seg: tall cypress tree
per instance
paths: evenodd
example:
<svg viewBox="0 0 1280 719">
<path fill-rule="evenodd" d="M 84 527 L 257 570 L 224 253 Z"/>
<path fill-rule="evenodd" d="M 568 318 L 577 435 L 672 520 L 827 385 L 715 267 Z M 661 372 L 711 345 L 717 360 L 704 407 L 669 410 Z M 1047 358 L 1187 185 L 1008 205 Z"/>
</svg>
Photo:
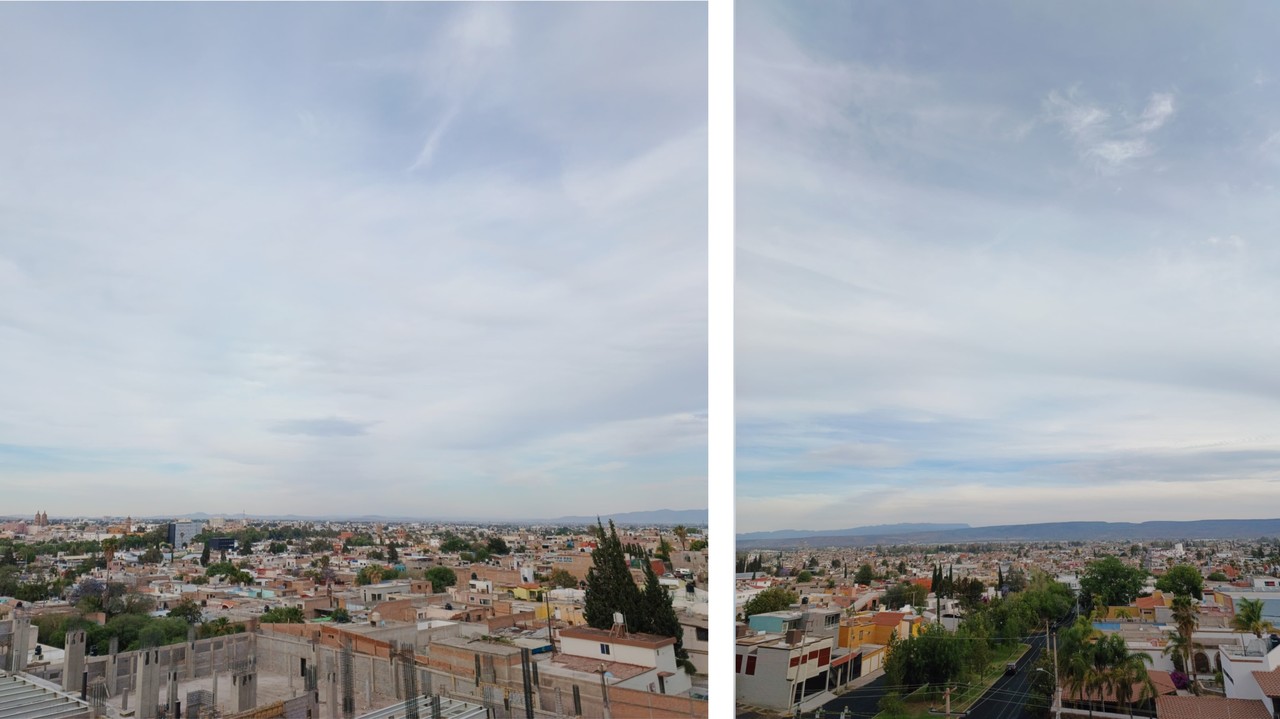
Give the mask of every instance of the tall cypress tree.
<svg viewBox="0 0 1280 719">
<path fill-rule="evenodd" d="M 600 629 L 610 629 L 613 625 L 613 612 L 622 612 L 629 629 L 634 629 L 641 606 L 641 593 L 632 578 L 623 547 L 612 520 L 607 534 L 599 520 L 594 531 L 597 541 L 597 548 L 592 552 L 593 566 L 588 574 L 585 598 L 584 616 L 589 626 Z"/>
<path fill-rule="evenodd" d="M 636 630 L 675 638 L 675 653 L 678 665 L 690 673 L 697 670 L 688 660 L 688 653 L 683 646 L 683 629 L 672 605 L 672 598 L 661 585 L 656 574 L 647 562 L 644 568 L 646 580 L 642 598 L 642 615 L 646 629 Z"/>
</svg>

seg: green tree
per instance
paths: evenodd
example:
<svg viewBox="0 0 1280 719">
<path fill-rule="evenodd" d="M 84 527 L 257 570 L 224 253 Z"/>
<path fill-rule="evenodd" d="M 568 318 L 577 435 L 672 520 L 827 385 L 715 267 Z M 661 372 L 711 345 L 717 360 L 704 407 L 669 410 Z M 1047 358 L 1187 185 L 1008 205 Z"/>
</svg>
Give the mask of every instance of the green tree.
<svg viewBox="0 0 1280 719">
<path fill-rule="evenodd" d="M 614 612 L 619 612 L 623 614 L 630 628 L 638 617 L 641 592 L 632 577 L 624 549 L 617 535 L 612 519 L 607 533 L 599 521 L 593 531 L 597 545 L 592 554 L 593 565 L 589 571 L 586 584 L 584 614 L 587 624 L 593 628 L 606 629 L 612 628 Z"/>
<path fill-rule="evenodd" d="M 297 607 L 279 607 L 268 610 L 261 615 L 261 621 L 264 623 L 305 623 L 305 618 L 301 609 Z"/>
<path fill-rule="evenodd" d="M 211 558 L 211 546 L 206 542 L 201 552 L 200 563 L 203 568 L 209 566 Z"/>
<path fill-rule="evenodd" d="M 578 585 L 578 579 L 568 571 L 561 568 L 552 569 L 547 581 L 552 587 L 569 588 L 576 588 Z"/>
<path fill-rule="evenodd" d="M 197 603 L 189 599 L 184 599 L 174 605 L 169 609 L 168 616 L 181 619 L 192 626 L 201 623 L 203 616 L 203 610 Z"/>
<path fill-rule="evenodd" d="M 688 528 L 683 525 L 676 525 L 672 531 L 680 545 L 681 551 L 685 551 L 687 547 Z"/>
<path fill-rule="evenodd" d="M 506 555 L 510 554 L 510 549 L 504 539 L 499 536 L 491 536 L 487 541 L 486 550 L 493 555 Z"/>
<path fill-rule="evenodd" d="M 696 668 L 689 659 L 688 651 L 683 647 L 683 629 L 672 605 L 672 598 L 661 585 L 658 578 L 651 565 L 645 563 L 644 570 L 646 580 L 640 603 L 640 626 L 637 630 L 675 639 L 675 652 L 677 664 L 689 674 L 696 673 Z"/>
<path fill-rule="evenodd" d="M 881 598 L 881 605 L 896 610 L 907 605 L 923 608 L 927 601 L 927 592 L 923 586 L 909 582 L 901 582 L 888 589 Z"/>
<path fill-rule="evenodd" d="M 1115 606 L 1126 605 L 1132 602 L 1142 590 L 1147 573 L 1140 569 L 1126 565 L 1115 556 L 1107 555 L 1101 559 L 1090 563 L 1086 568 L 1080 579 L 1081 592 L 1087 608 L 1094 608 L 1099 603 L 1103 606 Z"/>
<path fill-rule="evenodd" d="M 1177 595 L 1188 595 L 1197 599 L 1203 599 L 1203 578 L 1199 570 L 1194 566 L 1187 564 L 1178 564 L 1168 570 L 1156 580 L 1155 587 L 1160 591 Z"/>
<path fill-rule="evenodd" d="M 444 592 L 446 587 L 457 585 L 457 575 L 453 570 L 447 567 L 437 566 L 425 571 L 424 578 L 432 583 L 432 589 L 433 593 L 439 593 Z"/>
<path fill-rule="evenodd" d="M 765 589 L 751 598 L 745 603 L 743 613 L 746 618 L 758 614 L 784 610 L 799 601 L 799 595 L 780 586 L 776 586 Z"/>
<path fill-rule="evenodd" d="M 1235 606 L 1235 615 L 1232 621 L 1232 627 L 1238 631 L 1251 633 L 1260 638 L 1263 634 L 1275 631 L 1274 625 L 1269 621 L 1264 620 L 1262 616 L 1263 610 L 1263 601 L 1259 599 L 1240 599 Z"/>
<path fill-rule="evenodd" d="M 352 620 L 350 614 L 346 608 L 342 607 L 337 607 L 331 614 L 332 621 L 336 623 L 350 623 Z"/>
<path fill-rule="evenodd" d="M 1214 571 L 1208 575 L 1207 580 L 1215 582 L 1228 582 L 1229 578 L 1226 574 L 1220 571 Z"/>
<path fill-rule="evenodd" d="M 801 571 L 797 576 L 797 582 L 801 583 L 805 583 L 813 581 L 813 575 L 810 571 L 806 569 Z"/>
<path fill-rule="evenodd" d="M 869 585 L 874 579 L 874 570 L 870 564 L 863 563 L 859 568 L 855 577 L 855 583 L 863 585 Z"/>
</svg>

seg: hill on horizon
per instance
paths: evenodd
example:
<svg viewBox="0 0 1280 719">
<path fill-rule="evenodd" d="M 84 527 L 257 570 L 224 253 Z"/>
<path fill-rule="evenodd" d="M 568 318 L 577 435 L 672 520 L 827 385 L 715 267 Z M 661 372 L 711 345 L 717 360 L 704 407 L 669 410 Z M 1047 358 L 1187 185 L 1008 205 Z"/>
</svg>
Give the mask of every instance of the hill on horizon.
<svg viewBox="0 0 1280 719">
<path fill-rule="evenodd" d="M 857 535 L 822 535 L 780 539 L 738 539 L 737 549 L 784 549 L 798 547 L 840 547 L 871 546 L 879 544 L 946 544 L 964 542 L 1060 541 L 1108 540 L 1112 541 L 1202 539 L 1251 539 L 1266 536 L 1280 536 L 1280 519 L 1209 519 L 1211 520 L 1126 522 L 1080 521 L 975 527 L 938 531 L 910 532 L 891 532 Z"/>
<path fill-rule="evenodd" d="M 789 529 L 736 534 L 737 540 L 780 539 L 820 536 L 856 536 L 910 532 L 941 531 L 945 530 L 969 528 L 970 524 L 962 523 L 899 523 L 893 524 L 864 526 L 835 530 L 799 530 Z"/>
</svg>

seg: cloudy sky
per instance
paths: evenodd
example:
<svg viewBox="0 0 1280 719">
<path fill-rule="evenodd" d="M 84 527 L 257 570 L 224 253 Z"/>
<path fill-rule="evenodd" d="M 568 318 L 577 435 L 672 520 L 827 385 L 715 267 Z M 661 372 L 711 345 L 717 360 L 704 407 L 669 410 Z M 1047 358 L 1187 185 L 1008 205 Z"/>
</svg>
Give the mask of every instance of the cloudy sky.
<svg viewBox="0 0 1280 719">
<path fill-rule="evenodd" d="M 706 7 L 698 4 L 397 4 L 0 5 L 0 480 L 5 514 L 331 513 L 507 518 L 706 506 Z"/>
<path fill-rule="evenodd" d="M 975 525 L 1089 519 L 1121 521 L 1275 516 L 1280 505 L 1280 122 L 1280 6 L 1262 1 L 1231 6 L 1126 3 L 799 3 L 744 0 L 737 5 L 737 531 L 837 528 L 903 521 L 960 521 Z"/>
</svg>

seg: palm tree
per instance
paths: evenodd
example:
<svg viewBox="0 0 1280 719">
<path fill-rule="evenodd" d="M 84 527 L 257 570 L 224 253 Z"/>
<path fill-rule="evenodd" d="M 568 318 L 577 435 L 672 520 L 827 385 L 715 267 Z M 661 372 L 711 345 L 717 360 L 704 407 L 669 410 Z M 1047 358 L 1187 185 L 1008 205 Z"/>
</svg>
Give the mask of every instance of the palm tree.
<svg viewBox="0 0 1280 719">
<path fill-rule="evenodd" d="M 102 540 L 101 545 L 106 560 L 109 564 L 113 559 L 115 554 L 119 547 L 119 540 L 114 537 L 109 537 Z"/>
<path fill-rule="evenodd" d="M 1132 718 L 1133 712 L 1132 702 L 1135 698 L 1139 701 L 1154 698 L 1156 690 L 1153 682 L 1147 670 L 1147 666 L 1153 659 L 1145 653 L 1130 653 L 1126 647 L 1124 656 L 1111 668 L 1112 687 L 1118 702 L 1125 703 Z M 1138 694 L 1134 696 L 1135 684 L 1138 688 Z"/>
<path fill-rule="evenodd" d="M 1204 648 L 1201 644 L 1176 631 L 1170 631 L 1167 636 L 1167 643 L 1163 651 L 1164 655 L 1173 657 L 1181 662 L 1182 669 L 1191 679 L 1193 692 L 1198 694 L 1198 685 L 1195 678 L 1195 672 L 1192 658 L 1195 652 Z"/>
<path fill-rule="evenodd" d="M 683 525 L 677 525 L 672 530 L 680 544 L 682 552 L 686 550 L 688 533 L 688 529 Z"/>
<path fill-rule="evenodd" d="M 1264 632 L 1271 632 L 1276 629 L 1272 623 L 1262 618 L 1263 604 L 1262 600 L 1250 599 L 1242 599 L 1237 603 L 1235 615 L 1232 621 L 1232 628 L 1242 632 L 1249 632 L 1260 638 Z"/>
<path fill-rule="evenodd" d="M 1166 653 L 1179 652 L 1183 662 L 1183 669 L 1191 679 L 1193 693 L 1199 694 L 1199 686 L 1195 676 L 1192 656 L 1199 645 L 1193 641 L 1193 633 L 1198 626 L 1199 614 L 1189 595 L 1180 595 L 1175 596 L 1171 604 L 1173 617 L 1177 630 L 1170 635 L 1170 644 L 1166 649 Z"/>
</svg>

